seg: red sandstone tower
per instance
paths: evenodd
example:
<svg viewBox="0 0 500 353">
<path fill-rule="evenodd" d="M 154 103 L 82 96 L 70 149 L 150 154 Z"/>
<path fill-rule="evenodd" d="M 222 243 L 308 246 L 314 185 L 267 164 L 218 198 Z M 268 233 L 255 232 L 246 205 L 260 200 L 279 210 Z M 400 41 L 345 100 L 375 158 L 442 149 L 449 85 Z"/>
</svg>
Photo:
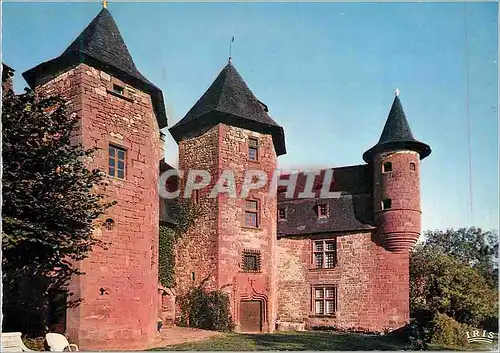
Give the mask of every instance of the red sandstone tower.
<svg viewBox="0 0 500 353">
<path fill-rule="evenodd" d="M 77 265 L 86 274 L 75 278 L 68 289 L 84 301 L 76 309 L 67 309 L 66 334 L 84 349 L 147 349 L 156 334 L 156 325 L 158 298 L 158 270 L 157 263 L 158 231 L 158 161 L 164 156 L 159 130 L 167 124 L 162 92 L 139 73 L 110 13 L 104 8 L 66 50 L 56 58 L 38 65 L 23 74 L 28 83 L 40 95 L 59 94 L 69 101 L 70 110 L 82 118 L 74 137 L 75 142 L 82 143 L 85 148 L 100 147 L 99 151 L 89 163 L 89 168 L 99 168 L 108 174 L 107 198 L 118 201 L 103 219 L 103 226 L 96 229 L 95 235 L 110 245 L 108 249 L 94 248 L 89 258 Z"/>
<path fill-rule="evenodd" d="M 363 159 L 373 167 L 373 186 L 374 218 L 375 224 L 379 228 L 377 233 L 381 241 L 388 250 L 394 252 L 406 252 L 416 243 L 421 231 L 420 184 L 420 160 L 428 156 L 431 152 L 431 148 L 426 144 L 416 140 L 413 136 L 398 96 L 396 95 L 380 139 L 376 145 L 364 153 Z"/>
<path fill-rule="evenodd" d="M 181 240 L 176 249 L 176 292 L 181 295 L 190 287 L 208 278 L 207 284 L 212 288 L 223 289 L 230 295 L 232 314 L 238 330 L 246 332 L 265 331 L 270 332 L 274 330 L 276 314 L 276 261 L 277 203 L 275 195 L 268 197 L 269 183 L 260 189 L 251 191 L 247 197 L 240 198 L 244 172 L 249 169 L 264 170 L 270 179 L 276 167 L 277 156 L 286 154 L 283 129 L 269 117 L 267 107 L 255 97 L 234 67 L 229 63 L 221 72 L 209 88 L 182 120 L 169 130 L 179 145 L 179 169 L 185 173 L 193 169 L 208 170 L 212 177 L 212 184 L 190 195 L 199 204 L 202 214 L 196 224 Z M 220 194 L 215 198 L 209 198 L 211 188 L 225 170 L 234 172 L 238 197 L 231 197 L 227 194 Z"/>
</svg>

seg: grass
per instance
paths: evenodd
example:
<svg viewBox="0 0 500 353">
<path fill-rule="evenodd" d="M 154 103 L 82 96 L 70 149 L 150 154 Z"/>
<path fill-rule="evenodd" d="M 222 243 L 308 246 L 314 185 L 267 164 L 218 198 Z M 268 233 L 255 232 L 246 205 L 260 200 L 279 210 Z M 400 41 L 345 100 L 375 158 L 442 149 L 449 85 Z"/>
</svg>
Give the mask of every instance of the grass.
<svg viewBox="0 0 500 353">
<path fill-rule="evenodd" d="M 413 350 L 409 344 L 402 342 L 399 338 L 388 335 L 383 336 L 367 335 L 352 333 L 345 333 L 310 331 L 304 332 L 281 332 L 270 334 L 243 334 L 231 333 L 201 341 L 192 342 L 155 349 L 153 350 L 172 351 L 234 351 L 281 350 L 298 351 L 311 350 L 315 351 L 358 350 L 384 350 L 389 351 L 400 350 Z M 430 346 L 430 350 L 483 350 L 488 347 L 483 347 L 475 345 L 464 349 L 453 347 Z"/>
</svg>

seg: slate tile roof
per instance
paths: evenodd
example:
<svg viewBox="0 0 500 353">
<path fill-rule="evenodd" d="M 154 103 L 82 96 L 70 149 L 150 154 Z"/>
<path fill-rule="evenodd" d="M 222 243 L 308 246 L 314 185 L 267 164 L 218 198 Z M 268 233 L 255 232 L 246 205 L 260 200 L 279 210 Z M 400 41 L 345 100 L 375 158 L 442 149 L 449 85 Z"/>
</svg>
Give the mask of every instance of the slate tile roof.
<svg viewBox="0 0 500 353">
<path fill-rule="evenodd" d="M 59 57 L 42 63 L 22 74 L 31 87 L 42 84 L 56 77 L 63 72 L 76 66 L 81 63 L 85 63 L 91 66 L 103 69 L 133 86 L 143 90 L 151 95 L 155 112 L 160 128 L 167 126 L 167 119 L 162 91 L 143 76 L 137 69 L 115 22 L 108 10 L 104 7 L 100 12 Z"/>
<path fill-rule="evenodd" d="M 398 96 L 396 96 L 393 102 L 389 115 L 378 143 L 363 154 L 363 158 L 365 162 L 370 163 L 376 153 L 386 151 L 401 149 L 407 149 L 415 151 L 420 154 L 420 159 L 427 157 L 431 152 L 431 148 L 426 144 L 419 141 L 414 138 L 404 112 L 402 105 Z"/>
<path fill-rule="evenodd" d="M 345 167 L 333 168 L 333 177 L 329 192 L 339 192 L 339 197 L 331 198 L 320 198 L 324 175 L 324 171 L 316 177 L 313 186 L 313 191 L 316 197 L 304 199 L 298 198 L 298 194 L 303 191 L 306 183 L 306 176 L 302 173 L 298 175 L 296 191 L 293 198 L 287 199 L 282 196 L 278 195 L 278 208 L 286 208 L 286 220 L 278 220 L 278 236 L 295 235 L 307 235 L 319 233 L 353 231 L 374 229 L 372 222 L 372 173 L 370 165 L 358 165 Z M 326 204 L 328 209 L 328 217 L 324 218 L 318 217 L 318 208 L 319 204 Z"/>
<path fill-rule="evenodd" d="M 278 156 L 286 153 L 283 128 L 276 123 L 267 113 L 267 106 L 258 100 L 251 91 L 243 79 L 231 63 L 228 63 L 219 74 L 213 83 L 183 118 L 169 130 L 177 142 L 218 123 L 222 123 L 272 135 L 274 146 Z"/>
</svg>

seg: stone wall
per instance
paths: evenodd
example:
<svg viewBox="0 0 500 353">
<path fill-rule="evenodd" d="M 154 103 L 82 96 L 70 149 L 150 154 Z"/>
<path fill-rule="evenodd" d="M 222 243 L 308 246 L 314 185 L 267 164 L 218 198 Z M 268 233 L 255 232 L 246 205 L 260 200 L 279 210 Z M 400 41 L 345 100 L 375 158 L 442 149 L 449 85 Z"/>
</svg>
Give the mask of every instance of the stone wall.
<svg viewBox="0 0 500 353">
<path fill-rule="evenodd" d="M 181 240 L 176 247 L 176 293 L 184 293 L 190 286 L 199 284 L 202 279 L 209 278 L 207 283 L 210 288 L 224 289 L 230 296 L 232 313 L 238 330 L 239 326 L 239 304 L 241 300 L 260 300 L 263 304 L 263 331 L 272 331 L 274 327 L 276 292 L 275 277 L 276 259 L 275 255 L 276 237 L 276 197 L 268 197 L 268 185 L 258 190 L 251 191 L 247 198 L 259 201 L 259 226 L 255 228 L 245 227 L 245 199 L 239 198 L 245 170 L 250 169 L 265 170 L 270 179 L 277 163 L 271 136 L 260 134 L 240 128 L 219 124 L 200 136 L 181 141 L 179 145 L 179 169 L 184 172 L 183 184 L 189 169 L 199 169 L 208 170 L 212 176 L 212 183 L 199 192 L 199 206 L 203 215 Z M 215 198 L 209 198 L 208 195 L 224 170 L 230 170 L 234 172 L 238 198 L 233 198 L 226 194 L 220 194 Z M 244 248 L 261 252 L 261 273 L 243 273 L 242 268 L 242 257 Z M 258 162 L 248 160 L 248 137 L 254 137 L 260 141 Z"/>
<path fill-rule="evenodd" d="M 388 328 L 396 328 L 404 325 L 409 319 L 409 265 L 407 253 L 398 254 L 389 252 L 372 241 L 372 234 L 368 232 L 354 234 L 302 236 L 291 236 L 283 237 L 278 240 L 278 326 L 284 329 L 290 328 L 290 324 L 304 323 L 306 327 L 319 326 L 333 326 L 343 329 L 359 329 L 371 331 L 381 331 Z M 313 313 L 312 288 L 316 285 L 337 285 L 337 310 L 335 317 L 318 317 Z M 336 239 L 337 249 L 337 265 L 332 269 L 315 269 L 312 260 L 312 241 L 320 239 Z"/>
<path fill-rule="evenodd" d="M 68 310 L 66 334 L 83 349 L 146 349 L 155 336 L 158 307 L 158 266 L 157 262 L 158 240 L 158 160 L 163 157 L 158 125 L 154 115 L 149 95 L 135 89 L 102 71 L 81 64 L 75 68 L 64 73 L 55 79 L 37 88 L 37 93 L 43 95 L 60 94 L 70 102 L 69 109 L 80 116 L 81 120 L 74 137 L 74 142 L 82 142 L 85 148 L 97 147 L 101 148 L 89 163 L 89 168 L 98 168 L 108 172 L 108 148 L 110 144 L 126 149 L 126 165 L 125 180 L 108 177 L 105 191 L 108 201 L 114 200 L 118 201 L 101 221 L 110 218 L 115 222 L 111 231 L 101 227 L 96 228 L 95 235 L 109 244 L 108 249 L 94 248 L 89 258 L 78 264 L 85 275 L 77 277 L 71 283 L 70 290 L 83 300 L 79 307 Z M 123 95 L 112 92 L 113 84 L 123 87 Z"/>
</svg>

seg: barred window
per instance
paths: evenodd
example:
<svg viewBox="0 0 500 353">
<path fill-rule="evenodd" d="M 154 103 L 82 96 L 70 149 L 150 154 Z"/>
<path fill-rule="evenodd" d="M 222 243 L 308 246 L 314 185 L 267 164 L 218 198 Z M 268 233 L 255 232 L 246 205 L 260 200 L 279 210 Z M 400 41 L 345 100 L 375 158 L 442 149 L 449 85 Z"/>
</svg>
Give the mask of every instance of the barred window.
<svg viewBox="0 0 500 353">
<path fill-rule="evenodd" d="M 261 268 L 261 256 L 260 251 L 256 250 L 250 250 L 246 249 L 243 251 L 242 260 L 242 267 L 244 272 L 260 272 Z"/>
<path fill-rule="evenodd" d="M 321 315 L 332 316 L 336 314 L 337 308 L 337 286 L 326 286 L 324 287 L 313 287 L 313 311 L 315 315 Z"/>
<path fill-rule="evenodd" d="M 109 148 L 109 163 L 108 174 L 113 177 L 121 179 L 125 179 L 125 169 L 126 153 L 125 149 L 110 145 Z"/>
<path fill-rule="evenodd" d="M 258 160 L 258 139 L 254 138 L 249 138 L 248 143 L 249 148 L 248 151 L 249 160 L 256 161 Z"/>
<path fill-rule="evenodd" d="M 319 241 L 313 241 L 313 260 L 315 268 L 334 268 L 336 264 L 336 240 L 321 240 Z"/>
<path fill-rule="evenodd" d="M 257 228 L 259 225 L 259 221 L 258 217 L 259 211 L 259 204 L 257 200 L 245 200 L 245 226 L 249 227 L 253 227 Z"/>
</svg>

